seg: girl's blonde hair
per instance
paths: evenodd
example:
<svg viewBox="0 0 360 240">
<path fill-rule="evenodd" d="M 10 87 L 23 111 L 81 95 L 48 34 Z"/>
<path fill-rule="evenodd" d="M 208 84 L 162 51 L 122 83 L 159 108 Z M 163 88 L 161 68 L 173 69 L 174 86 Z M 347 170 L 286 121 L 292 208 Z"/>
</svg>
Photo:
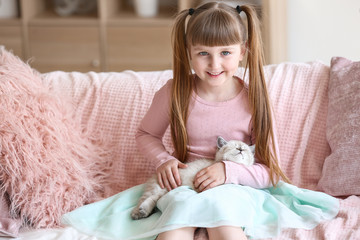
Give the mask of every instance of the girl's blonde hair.
<svg viewBox="0 0 360 240">
<path fill-rule="evenodd" d="M 175 149 L 175 154 L 180 161 L 185 162 L 187 158 L 187 150 L 188 137 L 186 127 L 188 116 L 188 110 L 192 92 L 194 88 L 194 80 L 188 54 L 188 46 L 199 44 L 207 46 L 223 46 L 237 44 L 246 45 L 247 51 L 245 70 L 244 76 L 249 70 L 249 100 L 252 111 L 252 119 L 253 127 L 256 139 L 256 148 L 255 153 L 264 164 L 269 167 L 272 185 L 276 185 L 280 178 L 288 182 L 290 181 L 281 170 L 277 158 L 274 143 L 274 135 L 271 108 L 264 75 L 263 66 L 264 61 L 259 22 L 256 11 L 252 7 L 244 5 L 236 8 L 234 8 L 224 3 L 212 2 L 203 5 L 195 9 L 181 11 L 177 16 L 172 32 L 173 58 L 173 79 L 170 112 L 170 121 L 172 141 Z M 247 19 L 247 29 L 240 16 L 239 12 L 245 12 Z"/>
</svg>

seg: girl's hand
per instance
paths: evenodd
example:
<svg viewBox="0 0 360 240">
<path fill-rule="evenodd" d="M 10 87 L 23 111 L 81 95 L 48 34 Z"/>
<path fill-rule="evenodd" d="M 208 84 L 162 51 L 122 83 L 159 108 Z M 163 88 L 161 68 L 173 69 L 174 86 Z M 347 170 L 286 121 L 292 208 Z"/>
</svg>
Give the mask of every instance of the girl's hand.
<svg viewBox="0 0 360 240">
<path fill-rule="evenodd" d="M 157 170 L 157 174 L 158 182 L 161 188 L 162 188 L 166 187 L 168 191 L 169 191 L 181 185 L 181 181 L 179 173 L 178 168 L 185 168 L 188 166 L 187 165 L 175 159 L 173 159 L 166 162 L 159 166 Z"/>
<path fill-rule="evenodd" d="M 225 166 L 226 165 L 222 162 L 218 162 L 210 166 L 199 171 L 196 175 L 194 181 L 194 187 L 200 192 L 204 191 L 217 186 L 224 184 L 226 179 Z"/>
</svg>

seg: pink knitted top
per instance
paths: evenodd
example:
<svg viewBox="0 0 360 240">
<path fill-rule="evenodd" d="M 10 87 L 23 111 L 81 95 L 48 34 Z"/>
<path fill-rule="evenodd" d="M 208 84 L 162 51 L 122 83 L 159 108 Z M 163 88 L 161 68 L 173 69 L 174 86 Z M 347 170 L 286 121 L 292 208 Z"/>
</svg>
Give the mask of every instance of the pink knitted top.
<svg viewBox="0 0 360 240">
<path fill-rule="evenodd" d="M 189 107 L 189 115 L 187 124 L 189 157 L 188 162 L 193 161 L 199 158 L 214 158 L 216 150 L 216 145 L 217 137 L 221 136 L 227 140 L 236 139 L 240 140 L 250 145 L 255 142 L 252 134 L 251 115 L 248 99 L 248 92 L 245 86 L 237 96 L 227 101 L 221 102 L 208 102 L 202 99 L 194 92 Z M 152 103 L 148 111 L 141 122 L 136 135 L 137 144 L 139 149 L 146 158 L 154 164 L 156 168 L 168 160 L 176 158 L 167 152 L 162 142 L 163 135 L 169 126 L 169 115 L 170 93 L 172 80 L 169 80 L 155 95 Z M 261 164 L 257 161 L 253 166 L 247 167 L 243 165 L 228 161 L 224 161 L 226 173 L 226 183 L 240 184 L 257 188 L 265 188 L 271 186 L 269 170 L 265 165 Z"/>
</svg>

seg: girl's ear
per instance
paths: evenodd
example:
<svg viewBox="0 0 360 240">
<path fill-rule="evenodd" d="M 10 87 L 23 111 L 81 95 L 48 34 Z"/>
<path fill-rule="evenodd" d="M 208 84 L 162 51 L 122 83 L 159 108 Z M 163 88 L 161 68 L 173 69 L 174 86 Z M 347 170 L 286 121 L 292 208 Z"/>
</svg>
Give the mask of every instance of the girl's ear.
<svg viewBox="0 0 360 240">
<path fill-rule="evenodd" d="M 242 45 L 241 50 L 242 55 L 245 55 L 246 51 L 248 47 L 248 45 L 246 41 L 245 44 Z"/>
<path fill-rule="evenodd" d="M 227 144 L 227 141 L 223 138 L 220 136 L 218 136 L 217 141 L 217 145 L 218 149 L 222 148 L 223 146 Z"/>
<path fill-rule="evenodd" d="M 248 47 L 247 40 L 245 43 L 241 44 L 241 57 L 242 55 L 241 59 L 241 61 L 244 57 L 246 53 Z"/>
</svg>

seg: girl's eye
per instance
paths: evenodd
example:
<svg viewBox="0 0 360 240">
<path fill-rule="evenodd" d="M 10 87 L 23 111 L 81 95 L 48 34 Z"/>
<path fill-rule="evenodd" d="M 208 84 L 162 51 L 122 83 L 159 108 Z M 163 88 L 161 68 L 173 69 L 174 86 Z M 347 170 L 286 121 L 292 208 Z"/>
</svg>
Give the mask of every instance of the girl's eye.
<svg viewBox="0 0 360 240">
<path fill-rule="evenodd" d="M 223 51 L 222 54 L 223 55 L 225 56 L 230 55 L 230 52 L 228 51 Z"/>
<path fill-rule="evenodd" d="M 204 56 L 208 55 L 208 53 L 206 52 L 200 52 L 199 55 Z"/>
</svg>

